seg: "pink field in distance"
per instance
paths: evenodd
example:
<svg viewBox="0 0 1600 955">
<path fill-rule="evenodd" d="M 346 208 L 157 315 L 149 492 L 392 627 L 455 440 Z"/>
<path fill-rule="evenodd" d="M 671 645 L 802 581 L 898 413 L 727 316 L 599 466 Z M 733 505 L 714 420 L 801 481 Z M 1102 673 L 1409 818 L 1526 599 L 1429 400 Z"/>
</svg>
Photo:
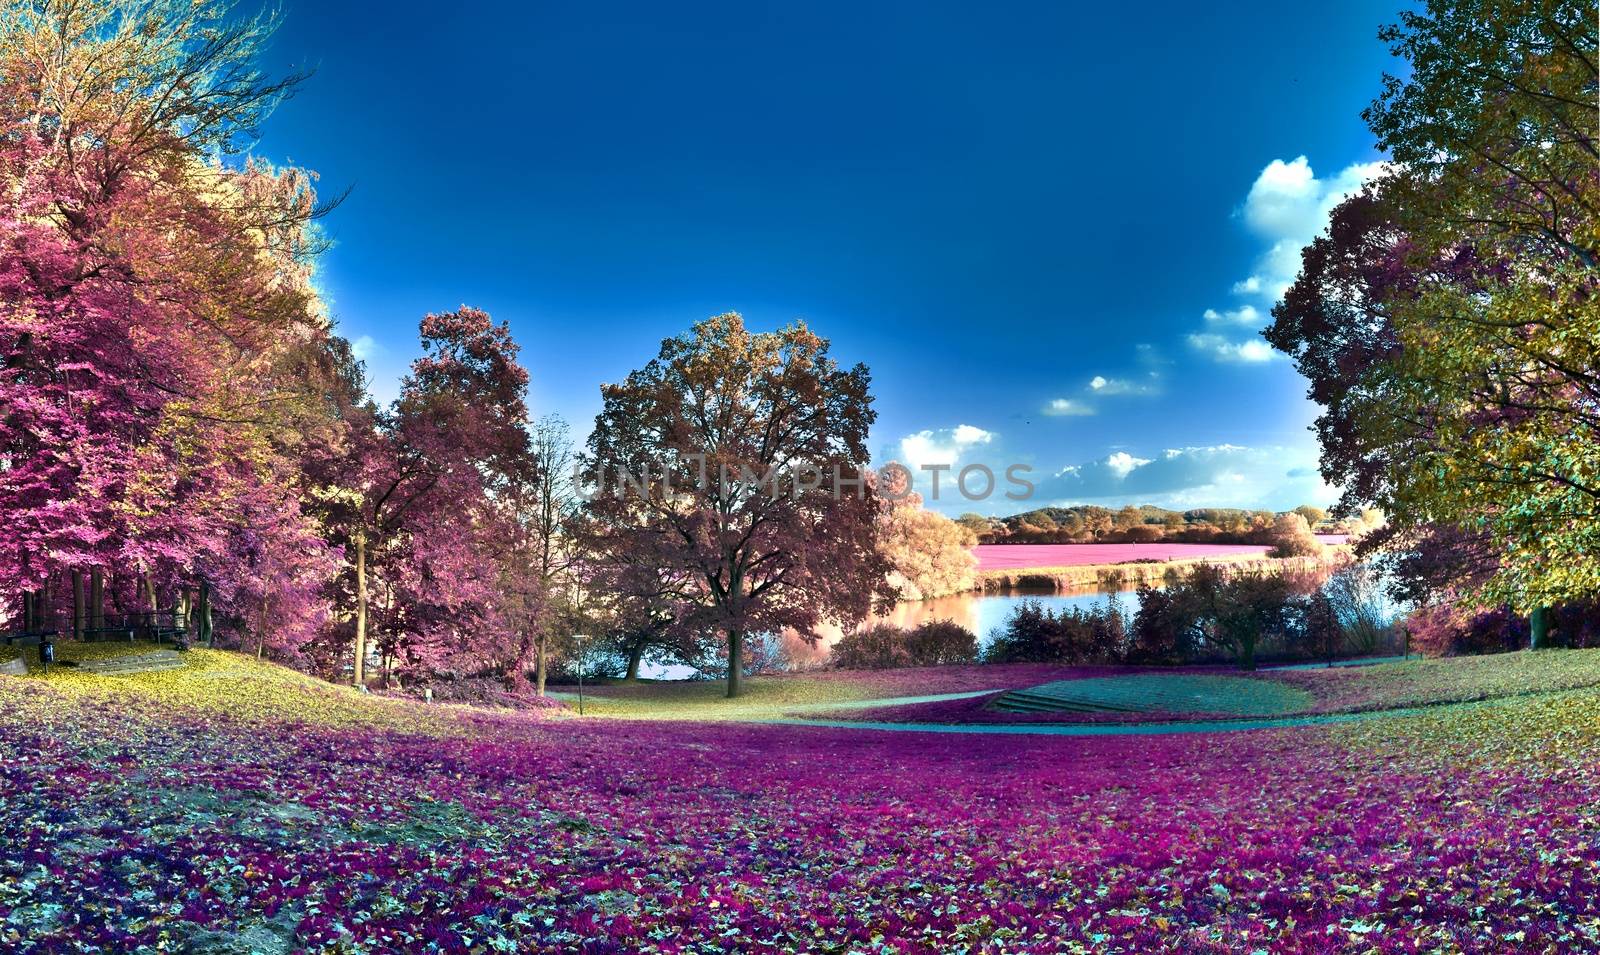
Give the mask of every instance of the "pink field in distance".
<svg viewBox="0 0 1600 955">
<path fill-rule="evenodd" d="M 1005 570 L 1121 563 L 1136 560 L 1175 560 L 1242 555 L 1263 556 L 1270 549 L 1267 545 L 1204 544 L 1173 542 L 1153 542 L 1136 544 L 996 544 L 980 545 L 975 548 L 980 570 Z M 1317 537 L 1325 544 L 1345 544 L 1346 534 L 1322 534 Z"/>
</svg>

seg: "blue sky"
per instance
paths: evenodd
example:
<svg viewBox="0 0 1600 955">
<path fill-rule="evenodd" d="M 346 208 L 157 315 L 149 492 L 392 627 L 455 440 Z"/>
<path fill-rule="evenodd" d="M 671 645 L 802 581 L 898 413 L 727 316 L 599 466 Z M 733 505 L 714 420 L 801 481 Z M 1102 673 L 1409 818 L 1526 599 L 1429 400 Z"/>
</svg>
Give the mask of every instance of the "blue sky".
<svg viewBox="0 0 1600 955">
<path fill-rule="evenodd" d="M 1106 5 L 1092 12 L 1061 3 L 391 4 L 377 17 L 366 4 L 289 0 L 267 67 L 314 66 L 317 75 L 269 121 L 259 153 L 318 170 L 324 191 L 353 190 L 325 225 L 335 243 L 320 278 L 341 331 L 361 346 L 379 397 L 389 397 L 415 350 L 420 315 L 469 303 L 510 322 L 532 374 L 534 413 L 561 413 L 584 435 L 599 405 L 599 387 L 653 357 L 661 339 L 708 315 L 735 309 L 761 329 L 803 318 L 832 340 L 838 359 L 872 367 L 879 414 L 873 445 L 880 462 L 1030 464 L 1040 488 L 1034 501 L 1288 506 L 1333 498 L 1317 477 L 1303 381 L 1256 336 L 1306 242 L 1339 196 L 1376 172 L 1380 157 L 1359 117 L 1391 63 L 1375 32 L 1396 16 L 1399 0 L 1311 5 L 1272 3 Z M 941 509 L 1011 512 L 1011 501 L 974 505 L 947 494 Z"/>
</svg>

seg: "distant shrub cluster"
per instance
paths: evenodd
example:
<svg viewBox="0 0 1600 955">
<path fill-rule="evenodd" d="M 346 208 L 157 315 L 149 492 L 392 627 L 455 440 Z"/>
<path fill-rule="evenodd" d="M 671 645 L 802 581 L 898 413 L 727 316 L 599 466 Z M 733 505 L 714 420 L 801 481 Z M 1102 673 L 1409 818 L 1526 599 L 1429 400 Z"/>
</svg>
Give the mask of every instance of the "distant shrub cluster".
<svg viewBox="0 0 1600 955">
<path fill-rule="evenodd" d="M 1109 597 L 1104 603 L 1089 609 L 1067 608 L 1059 612 L 1051 612 L 1036 601 L 1026 601 L 1015 608 L 1002 629 L 995 632 L 981 659 L 987 663 L 1040 662 L 1080 664 L 1119 662 L 1124 655 L 1128 636 L 1127 619 L 1119 601 Z"/>
<path fill-rule="evenodd" d="M 949 621 L 930 622 L 912 630 L 880 623 L 846 636 L 832 648 L 831 665 L 849 669 L 875 669 L 967 663 L 1034 663 L 1168 666 L 1210 662 L 1234 662 L 1251 669 L 1260 658 L 1318 660 L 1399 652 L 1401 637 L 1391 618 L 1379 574 L 1367 565 L 1348 565 L 1330 576 L 1263 573 L 1228 573 L 1221 566 L 1200 564 L 1186 578 L 1140 587 L 1138 612 L 1131 613 L 1113 593 L 1092 607 L 1052 611 L 1035 599 L 1018 604 L 980 653 L 973 633 Z M 1487 652 L 1467 646 L 1499 646 L 1490 637 L 1477 637 L 1457 649 L 1431 652 Z"/>
<path fill-rule="evenodd" d="M 1188 543 L 1282 545 L 1282 519 L 1296 516 L 1309 532 L 1350 534 L 1357 537 L 1380 525 L 1384 519 L 1375 511 L 1336 520 L 1320 509 L 1306 505 L 1281 515 L 1274 512 L 1221 508 L 1199 508 L 1179 512 L 1149 505 L 1115 509 L 1090 505 L 1069 507 L 1046 507 L 1000 519 L 973 514 L 963 515 L 958 521 L 976 535 L 980 543 L 1140 543 L 1162 541 Z"/>
<path fill-rule="evenodd" d="M 1475 609 L 1444 603 L 1419 609 L 1405 621 L 1412 648 L 1430 656 L 1459 656 L 1513 652 L 1530 646 L 1530 624 L 1528 618 L 1504 606 Z M 1552 609 L 1552 644 L 1576 648 L 1600 647 L 1600 603 L 1562 605 Z"/>
<path fill-rule="evenodd" d="M 885 623 L 877 624 L 845 636 L 832 648 L 832 661 L 835 666 L 846 669 L 881 669 L 973 663 L 979 659 L 976 635 L 952 621 L 929 621 L 917 627 L 908 629 Z"/>
<path fill-rule="evenodd" d="M 1171 665 L 1228 660 L 1253 668 L 1258 658 L 1321 659 L 1386 652 L 1394 648 L 1395 632 L 1382 605 L 1378 581 L 1368 568 L 1356 566 L 1343 569 L 1326 582 L 1277 574 L 1226 574 L 1219 568 L 1204 564 L 1185 579 L 1162 587 L 1144 586 L 1139 589 L 1139 609 L 1131 618 L 1115 598 L 1094 607 L 1051 612 L 1035 601 L 1019 604 L 982 654 L 985 662 L 1027 662 Z"/>
</svg>

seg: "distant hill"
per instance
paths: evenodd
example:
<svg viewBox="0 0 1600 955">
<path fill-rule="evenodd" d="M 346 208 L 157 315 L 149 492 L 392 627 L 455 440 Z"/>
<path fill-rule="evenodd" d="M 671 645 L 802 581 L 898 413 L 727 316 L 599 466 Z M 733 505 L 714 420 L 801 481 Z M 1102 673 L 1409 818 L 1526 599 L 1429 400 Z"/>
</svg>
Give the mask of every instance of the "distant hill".
<svg viewBox="0 0 1600 955">
<path fill-rule="evenodd" d="M 977 534 L 981 543 L 1034 543 L 1123 542 L 1169 540 L 1215 543 L 1269 543 L 1272 525 L 1283 512 L 1235 508 L 1203 507 L 1180 511 L 1149 504 L 1114 509 L 1095 505 L 1037 508 L 1006 517 L 992 518 L 974 514 L 963 515 L 959 520 Z M 1319 533 L 1355 532 L 1362 519 L 1351 522 L 1329 520 L 1321 509 L 1305 506 L 1297 509 Z"/>
</svg>

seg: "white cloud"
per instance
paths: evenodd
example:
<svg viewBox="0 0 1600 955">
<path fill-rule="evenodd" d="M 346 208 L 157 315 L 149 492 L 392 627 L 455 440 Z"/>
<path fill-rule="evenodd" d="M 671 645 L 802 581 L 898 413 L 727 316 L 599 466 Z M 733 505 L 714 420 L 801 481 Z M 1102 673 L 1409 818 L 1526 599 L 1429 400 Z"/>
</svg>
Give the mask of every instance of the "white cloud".
<svg viewBox="0 0 1600 955">
<path fill-rule="evenodd" d="M 1264 340 L 1257 338 L 1234 341 L 1222 335 L 1213 333 L 1192 333 L 1187 337 L 1191 347 L 1221 362 L 1254 364 L 1268 362 L 1279 356 Z"/>
<path fill-rule="evenodd" d="M 1224 445 L 1167 449 L 1148 459 L 1121 450 L 1097 461 L 1063 468 L 1041 483 L 1032 506 L 1056 503 L 1093 502 L 1108 504 L 1149 503 L 1172 507 L 1217 506 L 1286 509 L 1302 503 L 1331 504 L 1338 492 L 1321 481 L 1316 469 L 1315 448 L 1255 447 Z"/>
<path fill-rule="evenodd" d="M 992 432 L 970 425 L 962 424 L 952 429 L 925 430 L 903 437 L 899 443 L 898 459 L 915 471 L 925 465 L 953 465 L 971 448 L 991 443 L 995 436 Z"/>
<path fill-rule="evenodd" d="M 365 361 L 382 352 L 382 347 L 369 335 L 363 334 L 350 342 L 352 355 L 358 360 Z"/>
<path fill-rule="evenodd" d="M 1160 394 L 1159 376 L 1153 372 L 1144 380 L 1121 378 L 1109 378 L 1099 375 L 1094 376 L 1089 383 L 1088 388 L 1092 394 L 1103 396 L 1147 396 Z"/>
<path fill-rule="evenodd" d="M 1386 173 L 1388 166 L 1383 162 L 1351 164 L 1330 178 L 1319 179 L 1303 154 L 1290 161 L 1274 159 L 1258 175 L 1238 212 L 1249 230 L 1266 243 L 1250 275 L 1231 284 L 1231 292 L 1269 305 L 1281 298 L 1299 271 L 1302 249 L 1324 230 L 1333 209 L 1368 182 Z M 1275 355 L 1265 342 L 1254 336 L 1242 339 L 1224 334 L 1220 329 L 1231 326 L 1241 330 L 1257 331 L 1267 322 L 1264 310 L 1250 303 L 1235 309 L 1205 309 L 1206 331 L 1188 335 L 1189 346 L 1220 362 L 1264 363 Z"/>
<path fill-rule="evenodd" d="M 1351 164 L 1330 179 L 1318 179 L 1305 155 L 1288 162 L 1275 159 L 1264 168 L 1250 190 L 1240 211 L 1249 229 L 1270 244 L 1259 260 L 1254 273 L 1234 285 L 1235 294 L 1266 294 L 1276 301 L 1293 280 L 1299 269 L 1301 249 L 1325 229 L 1333 209 L 1368 182 L 1386 173 L 1388 166 L 1383 162 Z"/>
<path fill-rule="evenodd" d="M 954 429 L 953 437 L 956 443 L 962 447 L 975 444 L 988 444 L 992 439 L 992 433 L 974 426 L 963 424 Z"/>
<path fill-rule="evenodd" d="M 1262 314 L 1253 306 L 1245 305 L 1237 309 L 1229 310 L 1220 312 L 1215 309 L 1206 309 L 1203 314 L 1204 319 L 1211 325 L 1232 325 L 1246 327 L 1253 330 L 1261 327 L 1264 323 Z"/>
<path fill-rule="evenodd" d="M 1043 414 L 1050 416 L 1091 416 L 1096 414 L 1096 408 L 1082 401 L 1069 398 L 1057 398 L 1048 403 L 1042 410 Z"/>
<path fill-rule="evenodd" d="M 1104 464 L 1107 470 L 1121 478 L 1126 478 L 1129 473 L 1140 467 L 1151 463 L 1150 459 L 1144 459 L 1136 458 L 1124 451 L 1118 451 L 1108 456 Z"/>
</svg>

